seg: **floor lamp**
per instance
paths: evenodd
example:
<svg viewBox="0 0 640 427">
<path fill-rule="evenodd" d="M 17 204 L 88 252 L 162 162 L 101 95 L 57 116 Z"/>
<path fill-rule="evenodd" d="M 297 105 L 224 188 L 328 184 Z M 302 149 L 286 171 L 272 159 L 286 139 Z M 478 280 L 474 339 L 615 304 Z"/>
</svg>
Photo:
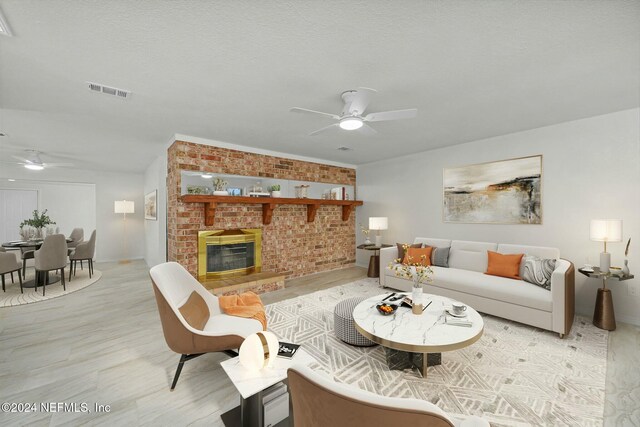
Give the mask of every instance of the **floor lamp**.
<svg viewBox="0 0 640 427">
<path fill-rule="evenodd" d="M 135 213 L 134 206 L 134 201 L 129 201 L 124 200 L 120 201 L 115 201 L 114 206 L 114 212 L 117 214 L 123 214 L 123 259 L 119 262 L 122 264 L 128 263 L 130 262 L 127 257 L 127 237 L 126 218 L 126 214 L 131 214 Z"/>
</svg>

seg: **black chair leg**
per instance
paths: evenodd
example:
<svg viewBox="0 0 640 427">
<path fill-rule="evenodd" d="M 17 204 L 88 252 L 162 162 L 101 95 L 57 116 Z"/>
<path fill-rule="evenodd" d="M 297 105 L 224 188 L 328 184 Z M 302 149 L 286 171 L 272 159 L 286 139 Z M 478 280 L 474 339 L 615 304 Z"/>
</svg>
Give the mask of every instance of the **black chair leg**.
<svg viewBox="0 0 640 427">
<path fill-rule="evenodd" d="M 49 272 L 47 271 L 48 272 L 44 272 L 40 273 L 44 276 L 43 289 L 43 296 L 45 296 L 46 288 L 46 287 L 48 284 Z"/>
<path fill-rule="evenodd" d="M 83 260 L 79 260 L 81 261 L 81 270 L 83 270 Z"/>
<path fill-rule="evenodd" d="M 14 281 L 14 277 L 13 272 L 9 273 L 11 274 L 11 278 L 12 284 L 16 283 Z"/>
<path fill-rule="evenodd" d="M 23 284 L 21 272 L 19 269 L 17 270 L 19 281 L 21 292 L 22 294 L 23 292 Z"/>
<path fill-rule="evenodd" d="M 185 361 L 186 361 L 188 355 L 182 354 L 172 383 L 171 388 L 170 390 L 173 391 L 174 390 L 176 385 L 182 369 Z"/>
<path fill-rule="evenodd" d="M 70 260 L 69 269 L 69 281 L 73 280 L 72 279 L 73 264 L 75 262 L 72 260 Z"/>
<path fill-rule="evenodd" d="M 27 277 L 26 276 L 26 259 L 23 259 L 23 268 L 22 272 L 23 276 Z"/>
<path fill-rule="evenodd" d="M 91 260 L 89 259 L 90 260 L 86 260 L 88 261 L 88 265 L 89 277 L 91 280 L 92 274 Z"/>
<path fill-rule="evenodd" d="M 66 291 L 65 277 L 64 268 L 62 268 L 61 271 L 61 279 L 63 287 L 63 290 Z"/>
<path fill-rule="evenodd" d="M 2 273 L 1 278 L 3 292 L 6 292 L 5 287 L 5 275 L 3 274 Z"/>
</svg>

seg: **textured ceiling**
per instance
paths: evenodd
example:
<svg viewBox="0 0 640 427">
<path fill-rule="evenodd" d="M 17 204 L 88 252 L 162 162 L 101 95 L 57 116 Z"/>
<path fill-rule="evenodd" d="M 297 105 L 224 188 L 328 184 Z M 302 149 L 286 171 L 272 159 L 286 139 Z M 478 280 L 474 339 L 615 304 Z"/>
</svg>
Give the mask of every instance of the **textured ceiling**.
<svg viewBox="0 0 640 427">
<path fill-rule="evenodd" d="M 640 45 L 640 1 L 300 1 L 181 1 L 135 0 L 126 1 L 0 0 L 0 5 L 15 37 L 0 37 L 0 130 L 10 135 L 0 139 L 0 150 L 10 144 L 71 157 L 91 168 L 142 172 L 174 133 L 178 133 L 341 162 L 357 164 L 639 106 Z M 417 119 L 373 124 L 379 133 L 374 138 L 343 130 L 311 137 L 305 134 L 332 122 L 327 118 L 288 113 L 290 107 L 296 106 L 338 113 L 342 106 L 340 92 L 361 86 L 379 90 L 368 111 L 379 111 L 418 107 Z M 128 102 L 87 91 L 86 80 L 131 90 L 133 94 Z M 346 153 L 335 149 L 342 145 L 354 148 Z"/>
</svg>

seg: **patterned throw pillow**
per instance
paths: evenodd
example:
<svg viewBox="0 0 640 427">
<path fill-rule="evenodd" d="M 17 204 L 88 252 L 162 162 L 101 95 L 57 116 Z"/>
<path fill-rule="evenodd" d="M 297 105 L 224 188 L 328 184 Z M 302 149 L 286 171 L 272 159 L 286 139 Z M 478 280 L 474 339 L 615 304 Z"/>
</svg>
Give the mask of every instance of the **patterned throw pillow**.
<svg viewBox="0 0 640 427">
<path fill-rule="evenodd" d="M 442 267 L 449 268 L 448 262 L 450 247 L 434 247 L 432 255 L 432 265 Z"/>
<path fill-rule="evenodd" d="M 556 259 L 543 259 L 533 256 L 525 255 L 522 260 L 521 267 L 521 276 L 523 280 L 548 290 L 551 288 L 551 277 L 556 265 Z"/>
</svg>

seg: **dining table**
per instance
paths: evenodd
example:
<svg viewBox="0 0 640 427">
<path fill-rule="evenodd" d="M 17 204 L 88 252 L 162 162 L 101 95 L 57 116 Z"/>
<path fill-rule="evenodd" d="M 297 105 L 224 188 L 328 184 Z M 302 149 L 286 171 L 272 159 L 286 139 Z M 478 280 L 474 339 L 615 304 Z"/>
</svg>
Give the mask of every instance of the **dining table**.
<svg viewBox="0 0 640 427">
<path fill-rule="evenodd" d="M 36 272 L 35 278 L 27 281 L 23 281 L 23 288 L 35 288 L 39 286 L 44 286 L 45 282 L 48 286 L 61 280 L 61 276 L 57 274 L 52 274 L 48 271 L 46 272 Z M 30 249 L 39 250 L 45 239 L 35 239 L 30 241 L 19 240 L 2 243 L 2 247 L 8 250 L 19 250 Z M 68 244 L 74 240 L 68 238 L 66 240 Z M 46 276 L 47 280 L 44 280 Z"/>
</svg>

